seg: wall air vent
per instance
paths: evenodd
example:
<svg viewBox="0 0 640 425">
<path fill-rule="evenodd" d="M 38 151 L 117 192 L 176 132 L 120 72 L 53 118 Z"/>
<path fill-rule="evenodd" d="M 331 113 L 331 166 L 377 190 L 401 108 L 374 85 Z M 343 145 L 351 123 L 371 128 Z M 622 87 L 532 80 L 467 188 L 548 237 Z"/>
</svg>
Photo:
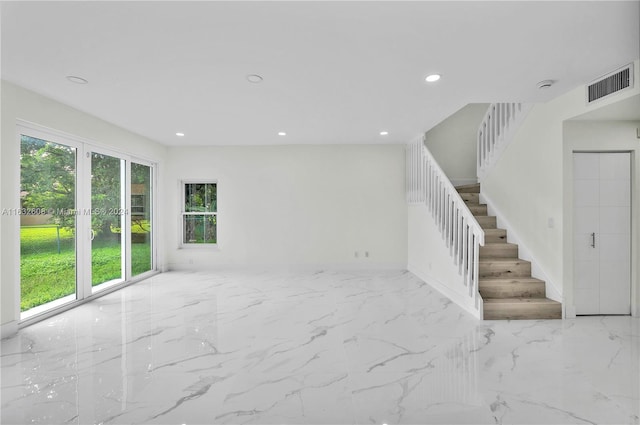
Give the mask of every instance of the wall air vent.
<svg viewBox="0 0 640 425">
<path fill-rule="evenodd" d="M 590 103 L 607 96 L 627 88 L 633 87 L 633 63 L 630 64 L 603 77 L 588 85 L 587 88 L 587 103 Z"/>
</svg>

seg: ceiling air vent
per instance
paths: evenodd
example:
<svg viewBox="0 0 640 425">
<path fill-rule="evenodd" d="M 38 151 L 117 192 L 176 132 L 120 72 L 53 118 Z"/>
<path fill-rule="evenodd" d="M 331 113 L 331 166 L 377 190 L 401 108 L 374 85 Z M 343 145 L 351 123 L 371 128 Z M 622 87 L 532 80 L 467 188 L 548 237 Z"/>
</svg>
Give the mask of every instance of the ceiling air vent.
<svg viewBox="0 0 640 425">
<path fill-rule="evenodd" d="M 609 95 L 630 87 L 633 87 L 633 63 L 630 64 L 603 77 L 587 86 L 587 103 L 590 103 Z"/>
</svg>

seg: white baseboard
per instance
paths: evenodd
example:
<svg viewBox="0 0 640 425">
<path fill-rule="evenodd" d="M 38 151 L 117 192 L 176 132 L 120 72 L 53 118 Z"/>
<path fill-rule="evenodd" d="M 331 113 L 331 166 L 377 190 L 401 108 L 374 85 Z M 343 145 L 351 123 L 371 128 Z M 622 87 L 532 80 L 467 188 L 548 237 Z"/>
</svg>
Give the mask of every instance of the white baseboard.
<svg viewBox="0 0 640 425">
<path fill-rule="evenodd" d="M 545 281 L 545 290 L 547 298 L 563 303 L 563 297 L 561 288 L 559 288 L 540 266 L 538 261 L 522 242 L 515 230 L 499 211 L 494 206 L 493 201 L 481 192 L 480 197 L 480 203 L 486 203 L 489 215 L 496 216 L 498 227 L 507 230 L 507 241 L 518 245 L 519 258 L 531 262 L 531 271 L 532 277 Z"/>
<path fill-rule="evenodd" d="M 244 270 L 249 271 L 276 271 L 307 272 L 320 270 L 335 271 L 387 271 L 406 270 L 406 264 L 402 263 L 374 263 L 364 259 L 360 262 L 337 264 L 308 264 L 292 265 L 246 264 L 242 265 L 232 264 L 195 264 L 173 263 L 168 265 L 168 271 L 240 271 Z"/>
<path fill-rule="evenodd" d="M 5 323 L 1 325 L 0 326 L 0 339 L 2 339 L 10 337 L 16 334 L 18 330 L 18 322 L 16 321 L 10 321 L 12 322 Z"/>
<path fill-rule="evenodd" d="M 422 268 L 414 264 L 407 264 L 407 270 L 435 289 L 443 295 L 448 298 L 457 305 L 462 308 L 476 318 L 482 320 L 481 314 L 482 310 L 482 300 L 480 297 L 480 306 L 479 310 L 474 307 L 472 299 L 457 292 L 450 287 L 450 286 L 443 283 L 429 274 Z"/>
</svg>

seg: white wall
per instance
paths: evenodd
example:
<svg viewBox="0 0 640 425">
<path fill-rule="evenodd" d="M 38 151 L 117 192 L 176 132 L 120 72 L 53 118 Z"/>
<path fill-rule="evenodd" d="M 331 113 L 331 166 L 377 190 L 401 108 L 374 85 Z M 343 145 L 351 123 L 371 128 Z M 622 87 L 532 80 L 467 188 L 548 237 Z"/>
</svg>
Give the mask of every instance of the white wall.
<svg viewBox="0 0 640 425">
<path fill-rule="evenodd" d="M 158 162 L 161 171 L 166 152 L 165 147 L 145 138 L 127 131 L 75 109 L 2 80 L 0 151 L 2 177 L 0 181 L 1 185 L 0 203 L 2 208 L 19 208 L 20 148 L 16 133 L 16 120 L 20 119 L 86 139 L 106 147 Z M 3 329 L 18 320 L 19 314 L 17 285 L 19 258 L 19 253 L 16 249 L 19 244 L 19 217 L 2 215 L 0 245 L 2 255 L 0 261 L 1 266 L 0 279 L 0 319 Z"/>
<path fill-rule="evenodd" d="M 407 259 L 407 209 L 404 197 L 404 146 L 380 145 L 328 145 L 321 146 L 211 147 L 172 148 L 168 151 L 167 194 L 166 214 L 174 219 L 168 219 L 167 238 L 168 265 L 171 269 L 218 267 L 342 267 L 349 268 L 390 267 L 405 268 Z M 218 249 L 196 247 L 180 249 L 180 181 L 186 179 L 214 179 L 218 181 Z"/>
<path fill-rule="evenodd" d="M 631 272 L 632 286 L 632 297 L 636 300 L 632 314 L 638 316 L 638 306 L 640 302 L 640 283 L 638 273 L 638 247 L 640 247 L 640 192 L 640 143 L 636 132 L 640 125 L 640 121 L 567 121 L 564 125 L 564 149 L 563 153 L 564 173 L 564 221 L 572 224 L 573 216 L 573 151 L 624 151 L 631 152 L 632 170 L 636 170 L 632 175 L 632 211 L 632 233 L 631 237 L 633 262 Z M 565 300 L 570 317 L 575 314 L 574 297 L 573 254 L 573 226 L 568 224 L 564 229 L 564 283 Z"/>
<path fill-rule="evenodd" d="M 640 93 L 639 74 L 639 62 L 635 61 L 636 87 L 590 105 L 586 105 L 584 86 L 579 87 L 547 103 L 535 105 L 496 165 L 490 170 L 483 182 L 482 191 L 500 213 L 507 218 L 518 234 L 519 238 L 548 277 L 556 292 L 563 295 L 563 286 L 567 285 L 565 273 L 568 253 L 563 250 L 565 227 L 572 225 L 567 222 L 565 199 L 566 194 L 563 170 L 565 170 L 563 125 L 565 121 L 590 111 L 598 109 Z"/>
<path fill-rule="evenodd" d="M 455 186 L 477 182 L 477 131 L 484 116 L 490 104 L 469 104 L 458 111 L 427 132 L 425 136 L 425 143 L 447 176 Z"/>
<path fill-rule="evenodd" d="M 475 308 L 473 299 L 469 297 L 468 288 L 464 284 L 464 279 L 445 244 L 439 229 L 427 207 L 422 204 L 408 206 L 408 270 L 455 302 L 477 318 L 480 312 Z"/>
</svg>

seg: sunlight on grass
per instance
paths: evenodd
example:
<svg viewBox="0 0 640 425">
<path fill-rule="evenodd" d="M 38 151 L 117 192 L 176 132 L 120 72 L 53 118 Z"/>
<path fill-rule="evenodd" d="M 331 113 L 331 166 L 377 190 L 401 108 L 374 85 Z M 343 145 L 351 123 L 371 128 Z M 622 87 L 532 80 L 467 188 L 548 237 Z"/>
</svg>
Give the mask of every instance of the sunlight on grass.
<svg viewBox="0 0 640 425">
<path fill-rule="evenodd" d="M 75 293 L 76 272 L 75 243 L 73 232 L 60 228 L 59 239 L 56 226 L 29 226 L 21 228 L 21 263 L 20 267 L 21 279 L 21 312 L 34 307 Z M 94 241 L 92 252 L 92 285 L 120 278 L 120 246 L 108 241 Z M 151 269 L 151 258 L 150 243 L 133 243 L 132 248 L 132 274 L 136 275 Z"/>
</svg>

